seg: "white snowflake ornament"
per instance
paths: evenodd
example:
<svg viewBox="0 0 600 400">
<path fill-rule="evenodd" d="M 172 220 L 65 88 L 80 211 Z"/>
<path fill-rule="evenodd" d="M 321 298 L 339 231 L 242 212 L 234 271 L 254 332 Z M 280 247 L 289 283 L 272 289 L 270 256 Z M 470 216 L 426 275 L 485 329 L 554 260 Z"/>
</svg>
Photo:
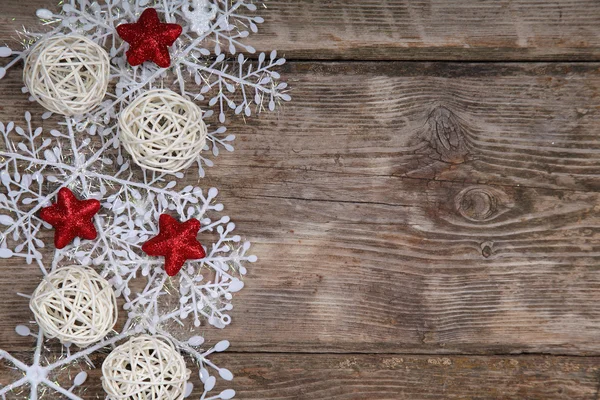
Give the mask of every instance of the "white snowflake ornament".
<svg viewBox="0 0 600 400">
<path fill-rule="evenodd" d="M 182 96 L 197 103 L 205 112 L 204 119 L 216 119 L 217 124 L 224 125 L 229 114 L 240 115 L 247 118 L 265 111 L 273 111 L 281 104 L 291 100 L 287 83 L 282 82 L 278 69 L 287 62 L 274 51 L 269 54 L 260 53 L 255 62 L 243 54 L 256 54 L 256 49 L 244 41 L 258 30 L 258 25 L 265 21 L 257 14 L 257 6 L 250 0 L 171 0 L 167 2 L 151 2 L 144 0 L 113 0 L 109 2 L 99 2 L 87 0 L 68 0 L 63 2 L 58 13 L 44 8 L 37 11 L 37 15 L 45 25 L 53 28 L 48 32 L 37 32 L 29 29 L 25 34 L 30 42 L 60 34 L 76 34 L 85 36 L 107 50 L 111 58 L 111 76 L 116 89 L 97 107 L 85 114 L 77 117 L 76 122 L 87 126 L 94 124 L 101 137 L 117 136 L 119 132 L 117 118 L 120 112 L 146 91 L 171 87 Z M 116 34 L 116 27 L 124 23 L 135 22 L 140 14 L 150 6 L 156 9 L 161 19 L 169 23 L 180 23 L 184 28 L 183 33 L 171 48 L 172 67 L 165 69 L 148 62 L 138 67 L 131 67 L 127 62 L 125 53 L 128 47 Z M 217 157 L 222 150 L 233 151 L 234 135 L 223 135 L 226 130 L 225 126 L 218 126 L 208 133 L 208 140 L 203 153 L 197 157 L 200 178 L 206 174 L 204 168 L 214 164 L 207 156 L 207 150 Z M 16 57 L 4 69 L 13 66 L 18 60 L 27 56 L 29 48 L 22 53 L 10 52 Z M 0 76 L 6 71 L 0 68 Z"/>
<path fill-rule="evenodd" d="M 169 338 L 180 351 L 190 354 L 202 371 L 216 370 L 222 379 L 230 380 L 234 377 L 230 372 L 211 363 L 206 357 L 213 352 L 225 350 L 229 345 L 217 344 L 213 349 L 202 351 L 197 348 L 204 343 L 188 329 L 174 329 L 178 327 L 197 327 L 204 323 L 220 328 L 229 325 L 233 294 L 243 287 L 242 277 L 247 273 L 245 264 L 257 261 L 255 256 L 248 254 L 249 244 L 233 233 L 235 227 L 228 216 L 222 215 L 223 205 L 215 201 L 218 191 L 214 188 L 206 190 L 193 186 L 176 189 L 177 183 L 164 174 L 133 169 L 118 151 L 118 139 L 112 136 L 93 144 L 89 135 L 78 134 L 75 120 L 67 117 L 59 130 L 52 130 L 48 134 L 33 125 L 31 113 L 25 113 L 25 129 L 12 123 L 0 123 L 0 138 L 4 138 L 4 148 L 0 153 L 0 258 L 20 258 L 29 264 L 35 263 L 45 275 L 65 264 L 80 264 L 92 267 L 109 280 L 117 295 L 124 298 L 128 319 L 117 336 L 111 337 L 49 365 L 36 364 L 27 366 L 4 352 L 0 354 L 26 374 L 35 367 L 27 377 L 1 389 L 0 395 L 29 383 L 32 393 L 36 393 L 40 385 L 50 386 L 47 376 L 54 369 L 68 365 L 103 347 L 140 333 L 160 334 Z M 70 187 L 80 198 L 99 199 L 103 206 L 94 219 L 99 237 L 94 241 L 75 241 L 48 258 L 43 255 L 44 242 L 38 238 L 41 231 L 52 228 L 37 216 L 40 209 L 50 204 L 61 187 Z M 162 267 L 162 260 L 145 255 L 141 249 L 142 244 L 158 233 L 158 218 L 165 212 L 183 219 L 196 218 L 203 224 L 198 237 L 206 247 L 206 258 L 188 262 L 176 277 L 169 277 Z M 212 390 L 214 378 L 207 377 L 205 392 Z M 72 400 L 78 397 L 64 389 L 60 392 Z M 134 290 L 134 283 L 142 281 L 142 289 Z M 45 343 L 40 338 L 40 353 Z M 231 396 L 233 391 L 225 391 L 224 396 Z"/>
<path fill-rule="evenodd" d="M 203 34 L 209 30 L 211 21 L 212 21 L 216 18 L 218 7 L 207 0 L 191 0 L 190 3 L 182 8 L 185 17 L 190 24 L 190 30 L 193 31 L 199 35 Z"/>
<path fill-rule="evenodd" d="M 118 115 L 142 94 L 155 89 L 170 88 L 205 111 L 203 118 L 214 125 L 207 128 L 206 145 L 192 162 L 198 165 L 199 177 L 205 176 L 205 167 L 214 165 L 207 152 L 217 156 L 222 150 L 233 151 L 234 135 L 228 133 L 224 125 L 231 114 L 248 118 L 290 100 L 287 84 L 282 82 L 278 70 L 286 61 L 275 52 L 260 53 L 253 62 L 245 54 L 254 54 L 256 49 L 244 41 L 264 22 L 252 0 L 174 0 L 152 3 L 147 0 L 114 0 L 103 2 L 88 0 L 64 0 L 59 11 L 40 9 L 36 14 L 50 30 L 42 33 L 29 30 L 25 33 L 27 43 L 59 35 L 82 35 L 106 50 L 110 58 L 111 93 L 99 104 L 86 112 L 62 119 L 58 127 L 47 132 L 34 125 L 30 112 L 25 113 L 25 124 L 0 123 L 0 138 L 5 144 L 0 150 L 0 258 L 15 258 L 37 265 L 44 276 L 64 265 L 76 264 L 93 268 L 113 286 L 116 295 L 123 297 L 127 318 L 123 326 L 83 350 L 64 344 L 58 357 L 47 354 L 44 333 L 37 325 L 24 324 L 17 327 L 17 334 L 34 337 L 37 343 L 32 363 L 27 363 L 0 349 L 0 356 L 23 374 L 0 390 L 0 399 L 10 392 L 33 399 L 49 396 L 79 400 L 78 389 L 85 384 L 86 373 L 78 370 L 70 388 L 57 385 L 56 373 L 77 369 L 96 368 L 89 356 L 95 352 L 141 334 L 164 335 L 181 352 L 187 354 L 197 366 L 203 386 L 201 399 L 230 399 L 236 394 L 231 388 L 212 394 L 218 376 L 227 382 L 234 378 L 232 372 L 213 363 L 209 357 L 230 347 L 226 339 L 210 346 L 194 330 L 202 324 L 224 329 L 231 322 L 232 298 L 243 287 L 247 264 L 257 261 L 249 252 L 250 244 L 234 233 L 235 225 L 223 212 L 224 206 L 215 200 L 219 191 L 194 185 L 178 187 L 176 179 L 184 178 L 182 172 L 166 173 L 136 167 L 121 148 Z M 52 228 L 38 217 L 40 209 L 49 205 L 60 189 L 69 187 L 79 198 L 98 199 L 103 207 L 94 219 L 99 238 L 93 241 L 76 241 L 48 257 L 40 232 Z M 165 69 L 149 63 L 136 67 L 127 65 L 125 53 L 128 46 L 115 34 L 117 25 L 134 22 L 148 6 L 154 6 L 165 22 L 183 24 L 183 33 L 171 49 L 172 67 Z M 141 249 L 142 244 L 158 233 L 158 219 L 162 213 L 181 220 L 198 219 L 202 226 L 197 239 L 205 246 L 206 258 L 187 261 L 177 276 L 169 277 L 163 267 L 163 260 L 147 256 Z M 17 52 L 0 46 L 0 58 L 13 58 L 0 69 L 0 78 L 19 61 L 25 59 L 31 50 Z M 183 397 L 191 396 L 193 386 L 187 383 Z M 48 119 L 53 115 L 46 112 L 41 118 Z"/>
</svg>

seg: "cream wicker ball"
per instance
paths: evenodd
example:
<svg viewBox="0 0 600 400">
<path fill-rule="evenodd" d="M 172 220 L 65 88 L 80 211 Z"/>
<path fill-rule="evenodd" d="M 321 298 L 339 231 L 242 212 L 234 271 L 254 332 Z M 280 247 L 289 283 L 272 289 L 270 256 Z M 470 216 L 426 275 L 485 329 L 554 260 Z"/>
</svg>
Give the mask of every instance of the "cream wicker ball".
<svg viewBox="0 0 600 400">
<path fill-rule="evenodd" d="M 144 335 L 130 339 L 124 344 L 114 349 L 105 360 L 102 366 L 103 381 L 103 387 L 110 400 L 179 400 L 184 398 L 186 383 L 190 376 L 190 372 L 186 367 L 185 361 L 181 355 L 167 339 L 160 336 L 151 336 Z"/>
<path fill-rule="evenodd" d="M 26 60 L 23 74 L 25 83 L 32 97 L 49 111 L 67 116 L 80 115 L 89 111 L 101 103 L 106 93 L 109 82 L 109 57 L 106 51 L 88 38 L 76 35 L 66 35 L 47 38 L 40 41 L 33 46 Z"/>
<path fill-rule="evenodd" d="M 67 266 L 59 268 L 45 277 L 34 292 L 30 301 L 30 307 L 34 314 L 37 322 L 47 337 L 59 339 L 62 343 L 67 342 L 83 347 L 93 344 L 104 338 L 113 328 L 116 323 L 118 312 L 115 294 L 110 284 L 91 268 L 80 266 Z"/>
<path fill-rule="evenodd" d="M 171 90 L 157 89 L 146 92 L 132 102 L 119 116 L 120 140 L 135 162 L 140 166 L 153 171 L 172 173 L 187 168 L 194 162 L 205 145 L 207 136 L 207 128 L 202 119 L 202 111 L 197 105 Z"/>
</svg>

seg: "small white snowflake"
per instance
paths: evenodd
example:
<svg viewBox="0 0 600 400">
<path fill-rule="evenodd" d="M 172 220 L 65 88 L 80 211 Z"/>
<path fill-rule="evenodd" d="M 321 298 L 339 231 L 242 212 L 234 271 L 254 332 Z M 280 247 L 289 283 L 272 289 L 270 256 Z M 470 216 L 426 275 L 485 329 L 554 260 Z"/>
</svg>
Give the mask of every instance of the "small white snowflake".
<svg viewBox="0 0 600 400">
<path fill-rule="evenodd" d="M 216 5 L 206 0 L 192 0 L 186 7 L 185 5 L 181 8 L 186 19 L 190 24 L 190 30 L 199 35 L 203 34 L 209 30 L 210 24 L 216 17 L 218 9 Z"/>
</svg>

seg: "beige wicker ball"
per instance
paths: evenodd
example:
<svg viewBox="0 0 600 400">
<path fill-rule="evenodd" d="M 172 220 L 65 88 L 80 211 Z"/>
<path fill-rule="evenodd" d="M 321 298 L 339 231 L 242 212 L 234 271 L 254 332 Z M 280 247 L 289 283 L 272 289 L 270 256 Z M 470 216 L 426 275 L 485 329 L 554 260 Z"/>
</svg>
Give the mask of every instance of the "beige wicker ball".
<svg viewBox="0 0 600 400">
<path fill-rule="evenodd" d="M 31 50 L 25 62 L 23 77 L 26 85 L 32 97 L 49 111 L 68 116 L 84 114 L 94 108 L 102 102 L 108 88 L 110 68 L 109 57 L 104 49 L 89 39 L 79 35 L 61 35 L 40 40 Z"/>
<path fill-rule="evenodd" d="M 90 268 L 81 266 L 68 266 L 59 268 L 45 277 L 35 290 L 30 301 L 30 307 L 34 314 L 36 321 L 47 337 L 59 339 L 63 343 L 72 343 L 80 347 L 84 347 L 100 341 L 111 331 L 116 323 L 118 312 L 115 294 L 110 284 L 96 272 Z"/>
<path fill-rule="evenodd" d="M 171 90 L 155 89 L 143 94 L 132 102 L 119 116 L 120 140 L 124 147 L 139 166 L 154 171 L 171 173 L 179 171 L 188 167 L 194 162 L 205 145 L 207 136 L 207 128 L 202 118 L 202 110 L 194 103 Z"/>
<path fill-rule="evenodd" d="M 130 339 L 124 344 L 114 349 L 105 360 L 102 366 L 103 381 L 103 387 L 110 400 L 179 400 L 184 398 L 186 383 L 190 376 L 190 372 L 186 367 L 185 361 L 181 355 L 167 339 L 160 336 L 151 336 L 144 335 Z"/>
</svg>

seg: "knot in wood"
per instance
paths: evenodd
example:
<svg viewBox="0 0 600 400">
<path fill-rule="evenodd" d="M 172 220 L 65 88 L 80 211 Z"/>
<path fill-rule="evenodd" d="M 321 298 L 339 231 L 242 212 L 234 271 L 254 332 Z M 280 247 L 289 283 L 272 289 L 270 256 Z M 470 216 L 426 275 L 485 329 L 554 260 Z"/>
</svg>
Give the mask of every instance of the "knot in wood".
<svg viewBox="0 0 600 400">
<path fill-rule="evenodd" d="M 462 216 L 469 220 L 479 222 L 492 220 L 508 209 L 509 202 L 506 194 L 494 188 L 485 186 L 477 186 L 473 187 L 469 187 L 461 191 L 455 198 L 455 208 Z"/>
<path fill-rule="evenodd" d="M 493 253 L 492 246 L 493 248 L 493 243 L 491 242 L 485 242 L 481 244 L 482 254 L 483 257 L 485 258 L 489 258 Z"/>
<path fill-rule="evenodd" d="M 450 110 L 442 106 L 438 106 L 428 115 L 427 122 L 428 130 L 425 139 L 434 153 L 430 155 L 434 159 L 453 164 L 459 164 L 463 163 L 467 160 L 469 153 L 466 130 L 459 118 Z"/>
</svg>

